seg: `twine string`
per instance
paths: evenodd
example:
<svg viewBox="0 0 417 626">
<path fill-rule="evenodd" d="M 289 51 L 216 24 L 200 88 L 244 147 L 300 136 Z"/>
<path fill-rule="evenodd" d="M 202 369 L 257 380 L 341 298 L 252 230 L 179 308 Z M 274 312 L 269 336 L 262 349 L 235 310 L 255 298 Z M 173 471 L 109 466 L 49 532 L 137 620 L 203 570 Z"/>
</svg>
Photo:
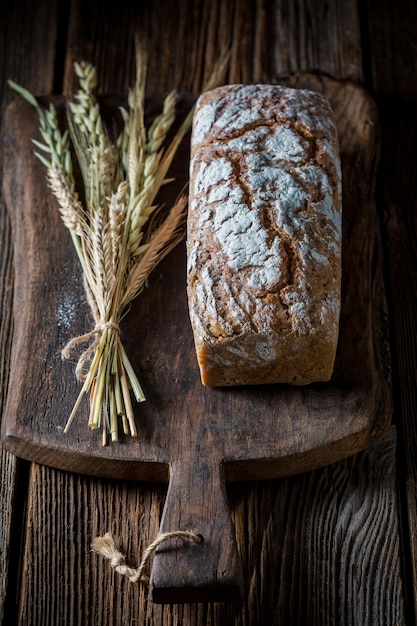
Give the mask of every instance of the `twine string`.
<svg viewBox="0 0 417 626">
<path fill-rule="evenodd" d="M 95 326 L 92 330 L 71 339 L 64 347 L 61 352 L 62 359 L 69 359 L 73 350 L 77 345 L 91 341 L 90 345 L 79 356 L 75 372 L 78 379 L 84 381 L 86 377 L 84 373 L 85 365 L 90 355 L 94 353 L 98 346 L 104 330 L 109 329 L 113 329 L 120 335 L 120 329 L 119 325 L 113 322 L 97 322 Z"/>
<path fill-rule="evenodd" d="M 143 573 L 150 558 L 161 544 L 166 541 L 173 538 L 182 538 L 187 539 L 197 544 L 203 543 L 203 537 L 191 531 L 182 531 L 178 530 L 160 534 L 144 551 L 139 567 L 135 568 L 131 567 L 126 564 L 126 557 L 116 548 L 112 534 L 108 532 L 103 537 L 97 537 L 92 541 L 91 550 L 109 560 L 112 568 L 120 574 L 127 577 L 132 583 L 139 582 L 149 583 L 149 578 Z"/>
</svg>

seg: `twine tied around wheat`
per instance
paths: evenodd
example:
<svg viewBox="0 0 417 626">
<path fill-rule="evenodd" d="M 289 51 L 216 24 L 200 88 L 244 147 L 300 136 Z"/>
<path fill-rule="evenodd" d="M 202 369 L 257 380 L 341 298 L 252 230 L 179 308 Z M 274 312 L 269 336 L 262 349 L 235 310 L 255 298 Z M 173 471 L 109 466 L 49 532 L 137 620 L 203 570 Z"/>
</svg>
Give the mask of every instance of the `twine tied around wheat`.
<svg viewBox="0 0 417 626">
<path fill-rule="evenodd" d="M 147 69 L 147 51 L 143 43 L 136 38 L 136 81 L 128 96 L 128 108 L 120 108 L 124 128 L 113 143 L 105 129 L 95 91 L 97 80 L 95 68 L 88 62 L 75 63 L 74 68 L 79 81 L 79 89 L 67 108 L 68 129 L 62 132 L 59 126 L 57 112 L 52 102 L 45 111 L 30 92 L 13 82 L 8 83 L 37 110 L 42 141 L 32 139 L 37 149 L 35 154 L 47 169 L 47 182 L 57 201 L 62 220 L 69 231 L 82 268 L 85 289 L 95 323 L 92 330 L 69 341 L 61 354 L 67 359 L 74 348 L 85 342 L 90 342 L 80 355 L 76 367 L 76 376 L 84 383 L 63 431 L 68 432 L 83 397 L 89 395 L 90 407 L 88 425 L 92 428 L 102 428 L 104 445 L 110 433 L 112 441 L 119 441 L 119 419 L 126 435 L 137 436 L 134 414 L 130 395 L 132 391 L 138 403 L 145 400 L 145 394 L 120 340 L 120 323 L 131 303 L 146 287 L 150 273 L 183 237 L 187 198 L 183 193 L 163 217 L 157 197 L 160 187 L 172 181 L 166 176 L 175 155 L 191 125 L 193 108 L 167 145 L 167 137 L 175 118 L 176 91 L 169 93 L 164 100 L 162 112 L 145 128 L 145 93 Z M 227 53 L 219 59 L 204 90 L 215 87 L 224 73 L 229 57 Z M 82 174 L 83 192 L 80 196 L 76 190 L 72 161 L 74 151 Z"/>
<path fill-rule="evenodd" d="M 78 360 L 75 371 L 77 378 L 81 381 L 86 380 L 85 367 L 91 354 L 96 350 L 99 344 L 100 338 L 106 329 L 111 329 L 115 331 L 120 335 L 121 330 L 119 325 L 113 322 L 102 322 L 98 321 L 93 329 L 68 341 L 68 342 L 61 351 L 62 359 L 66 360 L 69 359 L 74 348 L 81 344 L 92 342 L 83 351 L 79 357 Z"/>
</svg>

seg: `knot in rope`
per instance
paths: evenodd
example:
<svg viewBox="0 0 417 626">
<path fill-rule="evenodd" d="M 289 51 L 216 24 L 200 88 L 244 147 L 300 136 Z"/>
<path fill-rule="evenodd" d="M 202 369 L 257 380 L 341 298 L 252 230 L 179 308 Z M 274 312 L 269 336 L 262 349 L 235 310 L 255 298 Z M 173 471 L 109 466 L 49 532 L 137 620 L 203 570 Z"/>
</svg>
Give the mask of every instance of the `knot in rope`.
<svg viewBox="0 0 417 626">
<path fill-rule="evenodd" d="M 74 348 L 79 344 L 91 341 L 90 345 L 83 351 L 79 357 L 75 372 L 78 379 L 84 381 L 86 377 L 84 373 L 84 367 L 87 360 L 92 353 L 94 353 L 98 346 L 102 335 L 105 330 L 111 329 L 116 331 L 120 335 L 120 329 L 119 325 L 111 321 L 105 322 L 99 321 L 91 331 L 73 338 L 64 347 L 61 352 L 62 359 L 66 360 L 69 359 Z"/>
<path fill-rule="evenodd" d="M 144 573 L 145 568 L 150 558 L 160 544 L 172 538 L 181 538 L 189 540 L 196 544 L 201 544 L 204 540 L 202 536 L 191 531 L 184 531 L 178 530 L 160 534 L 147 548 L 143 554 L 142 560 L 137 568 L 133 568 L 126 565 L 126 560 L 124 555 L 116 548 L 112 534 L 108 532 L 103 536 L 95 538 L 91 546 L 92 551 L 93 551 L 109 560 L 111 567 L 120 574 L 125 576 L 133 583 L 138 581 L 143 582 L 148 582 L 149 578 Z"/>
</svg>

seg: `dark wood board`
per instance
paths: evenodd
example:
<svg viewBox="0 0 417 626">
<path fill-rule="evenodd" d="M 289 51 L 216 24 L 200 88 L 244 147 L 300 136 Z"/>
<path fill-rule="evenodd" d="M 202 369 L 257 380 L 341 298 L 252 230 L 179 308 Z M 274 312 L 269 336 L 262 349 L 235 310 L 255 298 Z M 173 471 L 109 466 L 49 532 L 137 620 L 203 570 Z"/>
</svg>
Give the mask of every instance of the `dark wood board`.
<svg viewBox="0 0 417 626">
<path fill-rule="evenodd" d="M 53 43 L 58 38 L 56 22 L 57 7 L 54 0 L 42 0 L 42 3 L 0 2 L 0 124 L 0 143 L 3 144 L 3 116 L 6 103 L 14 97 L 7 85 L 7 78 L 19 76 L 19 80 L 30 89 L 49 94 L 53 84 L 54 66 Z M 26 500 L 26 463 L 20 459 L 9 454 L 4 450 L 0 452 L 0 508 L 1 512 L 0 533 L 0 623 L 13 623 L 13 606 L 16 596 L 15 581 L 18 575 L 18 561 L 17 556 L 21 534 L 21 522 Z M 0 374 L 0 417 L 4 412 L 9 378 L 13 323 L 12 314 L 13 284 L 13 247 L 9 219 L 2 194 L 0 194 Z M 3 159 L 0 153 L 0 171 L 3 171 Z"/>
<path fill-rule="evenodd" d="M 408 599 L 410 607 L 409 624 L 417 624 L 417 414 L 417 302 L 415 289 L 417 270 L 417 127 L 417 55 L 409 55 L 409 42 L 415 40 L 415 31 L 417 20 L 417 4 L 412 0 L 404 0 L 394 5 L 387 0 L 370 0 L 367 7 L 370 33 L 370 69 L 383 127 L 381 153 L 381 204 L 383 208 L 384 224 L 383 233 L 386 252 L 386 279 L 389 296 L 393 362 L 394 411 L 398 428 L 398 444 L 397 463 L 399 492 L 403 507 L 405 546 L 403 556 L 408 577 Z"/>
<path fill-rule="evenodd" d="M 3 430 L 4 445 L 15 454 L 49 465 L 78 472 L 121 478 L 170 481 L 160 532 L 191 528 L 206 538 L 201 546 L 177 546 L 176 550 L 161 549 L 155 559 L 152 578 L 154 600 L 162 602 L 221 599 L 239 594 L 239 572 L 230 517 L 225 496 L 225 481 L 272 478 L 312 469 L 354 454 L 384 436 L 390 424 L 391 409 L 378 228 L 374 201 L 375 155 L 378 145 L 378 122 L 373 102 L 361 88 L 327 78 L 307 75 L 289 78 L 286 82 L 323 91 L 334 107 L 341 143 L 344 187 L 343 293 L 340 341 L 334 375 L 330 383 L 299 388 L 276 386 L 233 389 L 207 389 L 201 386 L 188 317 L 185 289 L 185 247 L 180 245 L 156 271 L 148 290 L 137 300 L 123 326 L 123 341 L 144 386 L 147 402 L 137 407 L 138 438 L 101 448 L 99 433 L 88 431 L 86 412 L 81 411 L 67 436 L 62 431 L 79 389 L 70 364 L 62 362 L 58 351 L 70 337 L 89 329 L 90 322 L 79 271 L 68 234 L 46 189 L 42 166 L 33 158 L 30 139 L 37 136 L 37 118 L 25 103 L 17 102 L 8 109 L 6 121 L 4 190 L 12 224 L 15 249 L 15 318 L 9 394 Z M 179 184 L 186 180 L 188 158 L 186 145 L 173 168 Z"/>
</svg>

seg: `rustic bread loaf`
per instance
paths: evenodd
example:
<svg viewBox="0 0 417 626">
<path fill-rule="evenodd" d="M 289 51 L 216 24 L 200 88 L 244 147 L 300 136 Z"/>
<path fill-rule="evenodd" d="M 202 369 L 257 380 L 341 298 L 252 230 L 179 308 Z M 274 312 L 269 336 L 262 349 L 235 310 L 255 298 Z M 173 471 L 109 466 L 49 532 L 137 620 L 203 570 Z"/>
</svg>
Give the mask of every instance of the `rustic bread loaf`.
<svg viewBox="0 0 417 626">
<path fill-rule="evenodd" d="M 198 101 L 193 124 L 191 148 L 189 212 L 187 231 L 187 270 L 189 310 L 202 381 L 205 385 L 215 386 L 271 383 L 303 384 L 329 380 L 333 369 L 338 337 L 341 281 L 341 173 L 337 135 L 329 103 L 318 93 L 266 85 L 228 85 L 203 94 Z"/>
</svg>

